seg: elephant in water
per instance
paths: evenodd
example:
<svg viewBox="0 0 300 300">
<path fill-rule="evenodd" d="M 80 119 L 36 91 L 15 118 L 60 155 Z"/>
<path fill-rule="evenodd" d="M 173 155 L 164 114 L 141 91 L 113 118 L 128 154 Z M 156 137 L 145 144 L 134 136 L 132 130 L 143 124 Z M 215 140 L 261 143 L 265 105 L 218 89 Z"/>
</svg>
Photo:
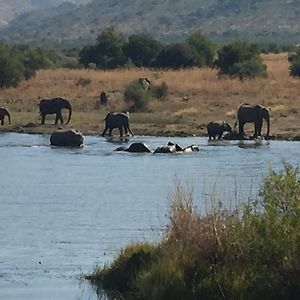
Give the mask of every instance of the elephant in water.
<svg viewBox="0 0 300 300">
<path fill-rule="evenodd" d="M 133 143 L 127 148 L 126 148 L 122 146 L 114 150 L 117 151 L 123 151 L 135 153 L 151 153 L 151 151 L 146 144 L 139 142 L 135 142 L 137 143 Z"/>
<path fill-rule="evenodd" d="M 0 115 L 1 125 L 4 125 L 4 119 L 6 115 L 8 118 L 9 124 L 11 124 L 11 121 L 10 114 L 7 108 L 3 107 L 0 107 Z"/>
<path fill-rule="evenodd" d="M 211 122 L 206 125 L 209 138 L 209 140 L 214 139 L 218 136 L 218 139 L 221 139 L 224 132 L 232 132 L 232 128 L 230 124 L 229 124 L 224 121 L 221 121 L 217 122 Z"/>
<path fill-rule="evenodd" d="M 168 142 L 167 146 L 159 147 L 153 152 L 154 154 L 159 153 L 184 153 L 193 152 L 197 152 L 199 151 L 199 147 L 195 145 L 191 145 L 187 147 L 183 148 L 181 147 L 177 144 L 171 143 L 173 142 Z"/>
<path fill-rule="evenodd" d="M 77 130 L 73 129 L 58 129 L 51 134 L 50 141 L 51 145 L 55 146 L 70 147 L 81 147 L 83 144 L 83 137 L 82 133 Z"/>
<path fill-rule="evenodd" d="M 110 112 L 112 113 L 108 113 L 104 120 L 105 120 L 105 128 L 102 133 L 102 136 L 105 136 L 107 130 L 109 130 L 109 131 L 108 135 L 111 136 L 112 135 L 112 131 L 114 128 L 118 128 L 120 133 L 120 137 L 124 136 L 123 135 L 123 127 L 125 131 L 126 136 L 128 134 L 128 130 L 133 137 L 134 135 L 129 126 L 129 118 L 128 114 L 116 112 Z"/>
<path fill-rule="evenodd" d="M 241 136 L 245 136 L 244 129 L 245 122 L 246 123 L 254 123 L 255 129 L 254 137 L 261 136 L 261 134 L 263 119 L 267 122 L 267 132 L 266 136 L 268 137 L 270 132 L 270 110 L 267 108 L 261 105 L 251 105 L 246 103 L 239 106 L 237 113 L 237 119 L 235 124 L 234 127 L 235 128 L 237 124 L 238 121 L 239 125 L 239 135 Z"/>
<path fill-rule="evenodd" d="M 63 109 L 68 109 L 69 111 L 69 115 L 66 124 L 68 124 L 71 118 L 72 112 L 72 107 L 69 101 L 65 99 L 61 98 L 54 98 L 52 99 L 44 99 L 39 102 L 39 109 L 42 117 L 41 122 L 41 124 L 45 124 L 45 118 L 47 114 L 56 114 L 55 124 L 57 124 L 59 119 L 62 124 L 63 124 L 63 119 L 61 111 Z"/>
</svg>

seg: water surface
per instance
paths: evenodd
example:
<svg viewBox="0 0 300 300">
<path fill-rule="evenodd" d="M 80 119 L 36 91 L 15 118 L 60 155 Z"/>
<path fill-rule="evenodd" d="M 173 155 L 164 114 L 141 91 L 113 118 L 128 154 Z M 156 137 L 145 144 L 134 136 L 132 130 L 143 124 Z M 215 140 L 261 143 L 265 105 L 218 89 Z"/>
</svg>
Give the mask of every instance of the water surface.
<svg viewBox="0 0 300 300">
<path fill-rule="evenodd" d="M 112 260 L 120 248 L 131 242 L 144 241 L 160 241 L 169 207 L 169 196 L 178 181 L 193 187 L 194 200 L 199 209 L 204 213 L 210 206 L 212 201 L 210 195 L 213 190 L 217 201 L 222 200 L 226 206 L 231 207 L 257 195 L 261 180 L 271 166 L 277 170 L 281 169 L 283 159 L 295 166 L 299 164 L 300 150 L 300 142 L 271 141 L 259 147 L 253 147 L 253 141 L 240 144 L 236 141 L 209 143 L 206 138 L 192 137 L 187 138 L 145 137 L 133 137 L 130 142 L 144 141 L 153 151 L 156 147 L 164 145 L 170 140 L 184 147 L 194 143 L 200 147 L 200 152 L 187 154 L 169 155 L 136 154 L 112 151 L 120 145 L 107 142 L 104 138 L 96 136 L 85 136 L 85 147 L 77 149 L 49 147 L 49 135 L 33 135 L 10 133 L 0 134 L 0 159 L 1 163 L 0 188 L 0 281 L 1 299 L 71 299 L 96 299 L 85 283 L 80 285 L 78 279 L 81 274 L 91 272 L 96 263 L 103 264 Z"/>
</svg>

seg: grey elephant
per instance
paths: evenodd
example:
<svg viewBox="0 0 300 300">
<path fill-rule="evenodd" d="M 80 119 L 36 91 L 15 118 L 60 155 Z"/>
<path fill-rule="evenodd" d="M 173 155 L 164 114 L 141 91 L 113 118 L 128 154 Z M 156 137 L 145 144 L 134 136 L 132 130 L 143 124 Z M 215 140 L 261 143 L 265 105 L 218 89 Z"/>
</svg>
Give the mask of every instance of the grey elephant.
<svg viewBox="0 0 300 300">
<path fill-rule="evenodd" d="M 224 132 L 232 132 L 232 128 L 230 124 L 225 122 L 226 121 L 218 121 L 216 122 L 211 122 L 207 124 L 207 133 L 208 131 L 209 140 L 214 139 L 216 139 L 216 136 L 218 136 L 218 139 L 221 139 L 223 135 Z"/>
<path fill-rule="evenodd" d="M 244 129 L 245 122 L 246 123 L 254 123 L 255 130 L 254 137 L 261 136 L 261 132 L 262 128 L 263 120 L 265 120 L 267 124 L 267 131 L 266 135 L 268 138 L 270 131 L 270 110 L 267 108 L 261 105 L 251 105 L 247 103 L 240 105 L 237 112 L 237 119 L 234 128 L 236 127 L 237 123 L 239 123 L 239 134 L 241 137 L 245 136 Z"/>
<path fill-rule="evenodd" d="M 68 124 L 71 118 L 72 112 L 72 107 L 70 103 L 67 99 L 59 98 L 55 98 L 51 99 L 42 99 L 38 104 L 42 119 L 41 120 L 41 124 L 45 124 L 45 121 L 46 115 L 51 114 L 56 114 L 55 124 L 59 123 L 57 122 L 60 121 L 63 125 L 63 119 L 61 111 L 62 109 L 66 109 L 69 110 L 69 115 L 66 124 Z"/>
<path fill-rule="evenodd" d="M 83 145 L 83 137 L 82 133 L 77 130 L 73 129 L 58 129 L 51 134 L 50 141 L 51 145 L 55 146 L 68 147 L 79 147 Z"/>
<path fill-rule="evenodd" d="M 114 150 L 117 151 L 124 151 L 134 153 L 151 153 L 151 151 L 148 146 L 144 143 L 140 142 L 135 142 L 137 143 L 132 143 L 128 148 L 121 146 Z"/>
<path fill-rule="evenodd" d="M 108 135 L 111 136 L 112 135 L 112 131 L 114 128 L 118 128 L 120 133 L 120 137 L 124 136 L 123 135 L 123 129 L 125 130 L 125 134 L 127 135 L 129 130 L 129 132 L 133 137 L 134 135 L 129 126 L 129 118 L 128 114 L 117 112 L 111 112 L 109 113 L 108 113 L 104 120 L 105 120 L 105 127 L 102 133 L 102 136 L 105 136 L 107 130 L 109 130 L 109 131 Z"/>
<path fill-rule="evenodd" d="M 184 148 L 183 148 L 177 144 L 176 143 L 168 142 L 167 145 L 163 146 L 164 147 L 159 147 L 153 152 L 154 154 L 161 153 L 182 153 L 197 152 L 199 151 L 199 147 L 195 145 L 191 145 Z"/>
<path fill-rule="evenodd" d="M 7 108 L 3 107 L 0 107 L 0 115 L 1 125 L 4 125 L 4 119 L 6 115 L 8 118 L 9 124 L 11 124 L 11 121 L 10 114 Z"/>
</svg>

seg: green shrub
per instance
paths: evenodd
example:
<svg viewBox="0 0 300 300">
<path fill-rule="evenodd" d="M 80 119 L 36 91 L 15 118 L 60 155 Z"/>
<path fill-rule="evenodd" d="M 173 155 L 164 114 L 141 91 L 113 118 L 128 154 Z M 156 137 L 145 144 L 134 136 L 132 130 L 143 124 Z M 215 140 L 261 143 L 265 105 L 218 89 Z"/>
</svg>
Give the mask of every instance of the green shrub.
<svg viewBox="0 0 300 300">
<path fill-rule="evenodd" d="M 258 76 L 266 76 L 266 65 L 262 63 L 262 60 L 257 45 L 244 42 L 237 41 L 231 44 L 226 45 L 218 51 L 218 58 L 215 62 L 215 66 L 219 69 L 219 75 L 228 75 L 232 77 L 238 77 L 241 79 L 252 78 Z"/>
<path fill-rule="evenodd" d="M 168 94 L 168 85 L 164 82 L 161 83 L 163 84 L 156 86 L 154 85 L 150 86 L 150 90 L 152 94 L 153 97 L 158 99 L 161 100 L 166 98 Z"/>
<path fill-rule="evenodd" d="M 300 293 L 300 186 L 299 169 L 284 163 L 284 169 L 280 172 L 270 171 L 269 175 L 264 179 L 260 192 L 260 199 L 246 203 L 240 218 L 236 214 L 218 211 L 204 216 L 198 213 L 193 203 L 192 194 L 177 186 L 172 198 L 171 208 L 165 238 L 159 245 L 141 244 L 128 246 L 112 264 L 96 271 L 89 279 L 101 290 L 105 290 L 110 299 L 126 299 L 181 300 L 208 299 L 212 300 L 227 299 L 233 300 L 238 299 L 251 300 L 266 299 L 297 300 Z"/>
<path fill-rule="evenodd" d="M 300 50 L 297 51 L 297 52 L 289 56 L 289 60 L 290 64 L 291 64 L 289 68 L 290 70 L 290 75 L 294 77 L 300 77 Z"/>
<path fill-rule="evenodd" d="M 150 95 L 147 90 L 144 89 L 138 82 L 139 81 L 132 81 L 126 88 L 124 94 L 124 98 L 125 102 L 129 103 L 130 105 L 129 111 L 134 112 L 138 112 L 145 111 L 147 110 L 150 98 Z"/>
</svg>

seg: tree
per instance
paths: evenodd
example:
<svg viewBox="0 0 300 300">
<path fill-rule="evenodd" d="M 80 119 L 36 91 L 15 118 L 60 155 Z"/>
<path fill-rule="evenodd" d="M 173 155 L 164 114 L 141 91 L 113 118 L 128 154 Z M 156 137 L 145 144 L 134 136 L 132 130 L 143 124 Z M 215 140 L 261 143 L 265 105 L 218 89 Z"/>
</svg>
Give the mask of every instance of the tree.
<svg viewBox="0 0 300 300">
<path fill-rule="evenodd" d="M 125 55 L 133 62 L 135 66 L 140 67 L 148 67 L 152 66 L 163 47 L 161 43 L 149 37 L 142 35 L 132 35 L 128 37 L 128 41 L 124 46 L 123 50 Z"/>
<path fill-rule="evenodd" d="M 123 52 L 123 47 L 125 43 L 125 39 L 121 34 L 116 31 L 114 27 L 109 27 L 102 32 L 97 39 L 97 43 L 93 46 L 89 46 L 85 47 L 81 50 L 79 54 L 80 58 L 80 62 L 86 66 L 90 63 L 95 63 L 98 68 L 109 69 L 117 68 L 122 66 L 126 63 L 126 58 Z"/>
<path fill-rule="evenodd" d="M 187 42 L 190 46 L 194 48 L 196 53 L 196 62 L 197 66 L 201 67 L 202 66 L 213 66 L 213 63 L 216 57 L 217 46 L 212 42 L 209 38 L 202 34 L 200 30 L 199 30 L 193 33 L 188 37 Z"/>
<path fill-rule="evenodd" d="M 289 56 L 288 61 L 289 59 L 290 64 L 291 64 L 289 68 L 290 72 L 290 76 L 296 77 L 300 77 L 300 50 L 299 48 L 296 52 Z"/>
<path fill-rule="evenodd" d="M 0 88 L 4 88 L 12 86 L 16 87 L 19 83 L 24 77 L 24 66 L 22 61 L 22 57 L 13 54 L 11 50 L 6 46 L 2 44 L 0 44 Z"/>
<path fill-rule="evenodd" d="M 158 56 L 156 62 L 156 66 L 166 68 L 166 67 L 178 69 L 179 68 L 189 67 L 197 65 L 196 64 L 197 58 L 197 54 L 195 49 L 186 43 L 178 43 L 176 44 L 172 44 L 165 47 Z"/>
<path fill-rule="evenodd" d="M 262 63 L 262 60 L 258 48 L 256 44 L 250 44 L 246 42 L 236 41 L 232 43 L 221 48 L 218 52 L 218 58 L 215 62 L 215 66 L 219 69 L 219 75 L 228 75 L 232 77 L 238 77 L 242 80 L 246 78 L 252 78 L 256 76 L 266 76 L 266 65 Z"/>
</svg>

